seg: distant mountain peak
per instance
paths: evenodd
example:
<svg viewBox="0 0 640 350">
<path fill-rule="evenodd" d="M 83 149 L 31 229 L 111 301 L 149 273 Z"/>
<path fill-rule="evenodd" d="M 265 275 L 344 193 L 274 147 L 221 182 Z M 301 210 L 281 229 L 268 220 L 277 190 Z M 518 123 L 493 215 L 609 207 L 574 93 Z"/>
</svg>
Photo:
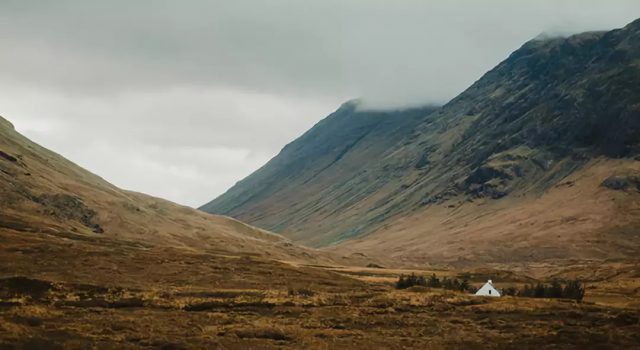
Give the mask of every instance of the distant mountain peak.
<svg viewBox="0 0 640 350">
<path fill-rule="evenodd" d="M 433 251 L 458 246 L 460 251 L 446 251 L 454 259 L 479 248 L 521 254 L 499 242 L 490 242 L 501 229 L 486 221 L 506 209 L 502 203 L 518 203 L 524 213 L 533 209 L 535 198 L 552 198 L 564 181 L 570 186 L 576 186 L 572 176 L 586 172 L 582 199 L 574 204 L 591 201 L 589 195 L 601 190 L 600 183 L 616 169 L 625 174 L 636 166 L 633 158 L 640 158 L 640 46 L 634 23 L 624 28 L 607 32 L 589 32 L 563 37 L 539 37 L 526 43 L 453 100 L 439 108 L 379 111 L 362 110 L 357 102 L 348 102 L 289 145 L 265 166 L 201 209 L 209 212 L 228 215 L 283 234 L 297 241 L 316 246 L 325 246 L 337 243 L 354 244 L 379 252 L 368 240 L 412 251 L 409 241 L 418 246 L 431 241 Z M 576 234 L 569 222 L 557 219 L 554 228 L 538 226 L 545 218 L 522 230 L 529 232 L 568 232 Z M 476 234 L 473 225 L 487 225 L 487 239 L 474 246 L 463 243 L 472 236 L 463 235 L 448 239 L 447 234 Z M 581 220 L 595 227 L 613 225 L 613 219 L 592 220 L 596 216 L 583 209 L 570 214 Z M 493 219 L 507 228 L 512 223 L 504 216 Z M 564 246 L 557 236 L 545 236 L 548 241 Z M 603 211 L 610 210 L 603 201 L 592 204 Z M 595 170 L 599 160 L 613 165 Z M 558 252 L 545 247 L 547 255 L 558 257 Z M 412 232 L 407 238 L 396 232 Z M 467 222 L 466 226 L 457 227 L 455 222 Z M 479 217 L 478 222 L 468 221 L 470 217 Z M 406 255 L 428 253 L 415 251 Z M 606 196 L 618 196 L 607 191 Z"/>
</svg>

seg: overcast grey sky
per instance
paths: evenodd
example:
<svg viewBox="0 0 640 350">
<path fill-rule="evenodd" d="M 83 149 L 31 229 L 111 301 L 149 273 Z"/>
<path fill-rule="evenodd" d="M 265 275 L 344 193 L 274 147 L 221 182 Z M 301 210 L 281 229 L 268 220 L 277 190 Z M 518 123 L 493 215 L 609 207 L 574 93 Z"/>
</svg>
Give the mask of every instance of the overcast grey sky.
<svg viewBox="0 0 640 350">
<path fill-rule="evenodd" d="M 444 102 L 455 96 L 520 45 L 541 33 L 563 34 L 620 27 L 640 16 L 640 0 L 592 0 L 384 1 L 367 0 L 209 1 L 63 1 L 0 0 L 0 113 L 27 136 L 123 188 L 144 192 L 196 207 L 212 199 L 273 157 L 281 148 L 348 99 L 362 97 L 369 106 L 382 108 Z"/>
</svg>

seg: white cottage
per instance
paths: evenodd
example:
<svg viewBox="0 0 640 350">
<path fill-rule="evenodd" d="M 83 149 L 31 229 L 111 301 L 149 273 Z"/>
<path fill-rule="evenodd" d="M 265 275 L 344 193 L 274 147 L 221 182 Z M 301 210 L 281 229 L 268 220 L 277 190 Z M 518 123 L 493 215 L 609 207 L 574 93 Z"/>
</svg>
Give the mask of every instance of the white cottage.
<svg viewBox="0 0 640 350">
<path fill-rule="evenodd" d="M 476 293 L 475 295 L 480 296 L 501 297 L 500 292 L 496 289 L 494 287 L 492 283 L 492 280 L 488 280 L 488 282 L 483 285 Z"/>
</svg>

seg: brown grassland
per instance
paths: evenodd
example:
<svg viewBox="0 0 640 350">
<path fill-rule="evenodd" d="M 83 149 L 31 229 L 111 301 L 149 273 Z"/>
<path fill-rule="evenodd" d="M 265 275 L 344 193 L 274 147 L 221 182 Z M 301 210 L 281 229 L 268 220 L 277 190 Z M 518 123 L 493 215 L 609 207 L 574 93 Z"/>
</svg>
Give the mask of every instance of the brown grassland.
<svg viewBox="0 0 640 350">
<path fill-rule="evenodd" d="M 0 119 L 0 349 L 276 349 L 527 348 L 637 348 L 640 344 L 640 263 L 626 254 L 600 259 L 531 260 L 524 264 L 501 265 L 487 260 L 474 269 L 449 264 L 426 266 L 390 254 L 385 258 L 365 249 L 322 251 L 300 247 L 282 237 L 226 217 L 210 215 L 149 196 L 120 189 L 19 135 L 7 121 Z M 455 277 L 468 276 L 475 287 L 492 278 L 499 289 L 549 279 L 582 279 L 588 285 L 584 302 L 506 297 L 489 299 L 438 289 L 414 288 L 396 291 L 393 284 L 399 274 L 414 273 Z M 638 238 L 624 232 L 624 249 Z M 386 237 L 377 247 L 389 247 Z M 411 266 L 414 270 L 387 268 Z M 481 249 L 478 256 L 500 256 L 484 253 Z"/>
<path fill-rule="evenodd" d="M 188 349 L 209 348 L 232 349 L 448 348 L 633 348 L 640 344 L 640 269 L 638 264 L 604 263 L 581 265 L 555 272 L 554 277 L 583 276 L 587 281 L 586 299 L 581 305 L 572 301 L 507 297 L 485 298 L 445 290 L 412 287 L 408 290 L 397 290 L 392 286 L 398 274 L 414 272 L 444 276 L 468 275 L 477 287 L 490 275 L 500 287 L 525 284 L 536 280 L 535 276 L 491 269 L 464 271 L 410 271 L 379 268 L 365 268 L 278 262 L 260 257 L 223 255 L 156 246 L 146 246 L 102 238 L 93 240 L 80 234 L 58 235 L 17 232 L 4 229 L 0 234 L 0 349 L 112 349 L 133 348 Z"/>
</svg>

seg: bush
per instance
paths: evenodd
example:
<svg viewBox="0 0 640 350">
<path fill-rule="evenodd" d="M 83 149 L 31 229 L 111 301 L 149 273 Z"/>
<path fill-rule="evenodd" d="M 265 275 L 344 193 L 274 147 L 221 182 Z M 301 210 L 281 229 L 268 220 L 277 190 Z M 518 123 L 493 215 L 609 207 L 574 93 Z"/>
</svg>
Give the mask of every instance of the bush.
<svg viewBox="0 0 640 350">
<path fill-rule="evenodd" d="M 563 293 L 563 288 L 561 284 L 558 280 L 553 280 L 550 286 L 546 289 L 545 293 L 547 298 L 562 298 L 564 294 Z"/>
<path fill-rule="evenodd" d="M 509 287 L 502 290 L 502 295 L 507 296 L 516 296 L 518 295 L 518 291 L 517 288 L 513 287 Z"/>
<path fill-rule="evenodd" d="M 434 273 L 428 280 L 422 276 L 417 276 L 413 273 L 407 276 L 401 275 L 396 283 L 396 289 L 406 289 L 413 286 L 419 286 L 435 288 L 442 288 L 450 290 L 465 291 L 469 291 L 474 288 L 471 287 L 467 279 L 461 281 L 455 278 L 453 279 L 449 279 L 445 276 L 441 281 Z"/>
<path fill-rule="evenodd" d="M 315 295 L 316 294 L 313 290 L 306 288 L 300 288 L 296 289 L 290 288 L 288 290 L 288 295 L 290 296 L 294 296 L 298 295 L 306 297 L 310 297 Z"/>
<path fill-rule="evenodd" d="M 582 302 L 585 292 L 585 287 L 579 280 L 568 281 L 563 290 L 563 297 L 576 300 L 578 302 Z"/>
<path fill-rule="evenodd" d="M 414 286 L 427 286 L 427 282 L 424 277 L 420 276 L 420 278 L 413 273 L 412 274 L 407 276 L 403 275 L 400 276 L 398 281 L 396 283 L 396 288 L 399 289 L 405 289 Z"/>
<path fill-rule="evenodd" d="M 440 288 L 441 286 L 440 281 L 436 276 L 434 273 L 430 278 L 429 281 L 428 286 L 435 288 Z"/>
<path fill-rule="evenodd" d="M 525 285 L 523 289 L 517 293 L 520 296 L 538 298 L 559 298 L 572 299 L 581 302 L 584 296 L 585 290 L 583 283 L 578 280 L 572 280 L 567 282 L 563 288 L 561 282 L 557 280 L 553 280 L 550 285 L 539 283 L 535 286 Z"/>
</svg>

